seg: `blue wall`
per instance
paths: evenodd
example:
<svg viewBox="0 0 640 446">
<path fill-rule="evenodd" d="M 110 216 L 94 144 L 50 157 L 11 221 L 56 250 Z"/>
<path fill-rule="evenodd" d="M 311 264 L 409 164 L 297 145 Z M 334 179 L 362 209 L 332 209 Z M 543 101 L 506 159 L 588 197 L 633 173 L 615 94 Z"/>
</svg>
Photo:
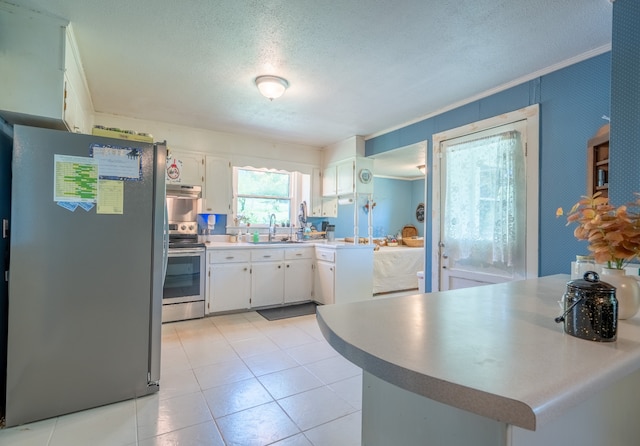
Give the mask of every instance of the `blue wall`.
<svg viewBox="0 0 640 446">
<path fill-rule="evenodd" d="M 511 88 L 493 95 L 367 141 L 365 147 L 366 157 L 427 139 L 431 141 L 433 134 L 525 107 L 536 103 L 540 104 L 540 180 L 539 253 L 539 276 L 561 273 L 569 273 L 570 263 L 576 255 L 586 251 L 586 243 L 575 240 L 572 227 L 565 227 L 566 220 L 555 218 L 555 210 L 559 207 L 568 208 L 586 193 L 586 143 L 605 122 L 601 117 L 610 115 L 610 91 L 611 53 L 606 53 Z M 430 281 L 432 234 L 429 229 L 432 216 L 431 194 L 427 193 L 425 202 L 427 229 L 425 235 L 425 277 L 427 290 L 432 289 Z M 431 172 L 432 162 L 432 152 L 427 150 L 427 168 Z M 427 175 L 427 189 L 431 190 L 431 177 Z M 610 182 L 610 187 L 614 187 L 613 177 Z"/>
<path fill-rule="evenodd" d="M 214 214 L 216 219 L 214 229 L 212 233 L 214 235 L 223 235 L 227 234 L 226 226 L 227 224 L 227 214 Z M 203 233 L 202 231 L 208 229 L 208 224 L 209 214 L 198 214 L 197 220 L 198 228 L 198 234 Z"/>
<path fill-rule="evenodd" d="M 640 33 L 637 28 L 640 21 L 640 3 L 636 0 L 617 0 L 613 5 L 612 66 L 612 99 L 610 148 L 610 169 L 617 182 L 610 181 L 610 200 L 616 206 L 635 200 L 634 193 L 640 191 L 640 114 Z"/>
</svg>

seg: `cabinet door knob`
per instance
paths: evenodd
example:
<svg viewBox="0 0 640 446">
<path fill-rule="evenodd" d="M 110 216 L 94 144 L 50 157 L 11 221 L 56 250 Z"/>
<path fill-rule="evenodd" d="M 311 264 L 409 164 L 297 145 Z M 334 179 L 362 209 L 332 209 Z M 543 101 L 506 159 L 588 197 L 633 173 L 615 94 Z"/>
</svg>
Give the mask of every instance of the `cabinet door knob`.
<svg viewBox="0 0 640 446">
<path fill-rule="evenodd" d="M 281 269 L 281 265 L 278 265 L 278 269 Z"/>
<path fill-rule="evenodd" d="M 285 266 L 288 268 L 291 266 L 288 264 Z"/>
</svg>

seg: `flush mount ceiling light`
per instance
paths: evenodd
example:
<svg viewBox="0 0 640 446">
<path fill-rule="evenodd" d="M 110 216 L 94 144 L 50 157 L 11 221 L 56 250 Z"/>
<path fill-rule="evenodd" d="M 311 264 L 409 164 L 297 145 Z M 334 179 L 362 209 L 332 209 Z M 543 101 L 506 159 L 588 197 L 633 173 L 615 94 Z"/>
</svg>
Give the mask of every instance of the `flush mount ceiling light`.
<svg viewBox="0 0 640 446">
<path fill-rule="evenodd" d="M 420 172 L 424 175 L 426 172 L 426 166 L 424 165 L 418 165 L 417 167 Z"/>
<path fill-rule="evenodd" d="M 289 84 L 287 80 L 283 78 L 277 76 L 267 75 L 259 76 L 255 79 L 255 83 L 257 87 L 261 94 L 270 100 L 276 99 L 283 95 Z"/>
</svg>

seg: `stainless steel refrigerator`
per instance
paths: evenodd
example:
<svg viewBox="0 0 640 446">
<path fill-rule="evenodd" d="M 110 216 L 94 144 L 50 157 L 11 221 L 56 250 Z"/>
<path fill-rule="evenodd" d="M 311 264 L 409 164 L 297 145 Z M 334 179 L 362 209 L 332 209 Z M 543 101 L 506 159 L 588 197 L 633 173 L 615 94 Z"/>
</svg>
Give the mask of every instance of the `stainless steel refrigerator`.
<svg viewBox="0 0 640 446">
<path fill-rule="evenodd" d="M 159 388 L 162 290 L 165 233 L 164 228 L 165 185 L 164 176 L 166 149 L 164 145 L 107 138 L 15 125 L 14 130 L 12 174 L 6 398 L 5 425 L 12 426 L 99 406 L 156 392 Z"/>
</svg>

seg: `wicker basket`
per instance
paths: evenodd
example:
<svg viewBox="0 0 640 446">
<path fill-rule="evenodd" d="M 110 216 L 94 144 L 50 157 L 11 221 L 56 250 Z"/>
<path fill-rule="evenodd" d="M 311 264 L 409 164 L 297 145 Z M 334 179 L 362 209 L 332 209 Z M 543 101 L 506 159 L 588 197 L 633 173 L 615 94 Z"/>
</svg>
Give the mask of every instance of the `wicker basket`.
<svg viewBox="0 0 640 446">
<path fill-rule="evenodd" d="M 418 234 L 417 228 L 413 225 L 405 225 L 402 230 L 402 242 L 404 243 L 405 238 L 406 239 L 411 239 L 412 237 L 416 237 Z"/>
<path fill-rule="evenodd" d="M 424 245 L 424 239 L 422 238 L 403 238 L 403 243 L 410 247 L 423 247 Z"/>
</svg>

